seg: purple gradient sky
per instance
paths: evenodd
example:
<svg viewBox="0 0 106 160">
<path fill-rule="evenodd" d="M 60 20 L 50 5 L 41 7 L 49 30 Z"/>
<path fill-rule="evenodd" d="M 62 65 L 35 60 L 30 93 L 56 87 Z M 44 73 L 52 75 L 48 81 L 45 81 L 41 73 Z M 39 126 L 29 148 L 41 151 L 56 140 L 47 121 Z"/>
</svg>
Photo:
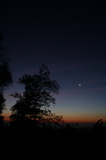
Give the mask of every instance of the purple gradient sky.
<svg viewBox="0 0 106 160">
<path fill-rule="evenodd" d="M 1 20 L 0 31 L 3 32 L 4 38 L 4 44 L 8 47 L 10 51 L 11 63 L 11 69 L 14 69 L 13 76 L 14 84 L 9 89 L 5 91 L 5 96 L 7 100 L 6 105 L 7 110 L 3 112 L 5 116 L 7 116 L 12 113 L 10 111 L 11 106 L 15 103 L 15 99 L 14 99 L 8 95 L 16 91 L 23 92 L 23 87 L 16 84 L 19 77 L 26 73 L 31 74 L 36 73 L 39 67 L 43 64 L 47 65 L 51 73 L 51 78 L 57 80 L 61 87 L 60 94 L 56 98 L 56 105 L 51 107 L 52 111 L 63 116 L 64 119 L 70 121 L 96 121 L 101 118 L 106 122 L 106 20 L 106 6 L 105 1 L 95 1 L 86 1 L 82 2 L 76 1 L 68 3 L 64 1 L 58 2 L 59 1 L 53 2 L 50 1 L 46 3 L 45 1 L 41 2 L 25 1 L 15 1 L 13 2 L 9 1 L 1 0 L 0 5 L 0 10 Z M 81 84 L 81 87 L 78 85 Z"/>
</svg>

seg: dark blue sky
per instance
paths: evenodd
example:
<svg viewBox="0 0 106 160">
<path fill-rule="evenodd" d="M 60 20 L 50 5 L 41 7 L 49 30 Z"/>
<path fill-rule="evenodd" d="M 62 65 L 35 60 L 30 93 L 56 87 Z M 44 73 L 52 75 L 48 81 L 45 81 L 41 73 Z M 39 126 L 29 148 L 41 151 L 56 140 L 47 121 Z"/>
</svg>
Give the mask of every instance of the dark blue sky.
<svg viewBox="0 0 106 160">
<path fill-rule="evenodd" d="M 16 84 L 19 77 L 26 73 L 31 74 L 37 71 L 40 65 L 44 64 L 48 66 L 51 73 L 51 78 L 57 80 L 61 87 L 60 94 L 56 98 L 57 102 L 55 106 L 56 107 L 52 107 L 52 111 L 62 115 L 66 120 L 75 121 L 95 121 L 102 117 L 106 122 L 106 97 L 105 99 L 106 91 L 106 6 L 105 1 L 76 1 L 70 2 L 62 1 L 50 2 L 26 1 L 9 1 L 1 0 L 0 5 L 0 30 L 4 36 L 4 43 L 10 51 L 11 63 L 11 67 L 14 71 L 13 74 L 13 78 L 14 82 L 13 87 L 6 91 L 7 103 L 7 111 L 5 111 L 5 114 L 10 114 L 10 107 L 15 103 L 14 99 L 8 96 L 9 93 L 16 91 L 22 92 L 22 87 Z"/>
</svg>

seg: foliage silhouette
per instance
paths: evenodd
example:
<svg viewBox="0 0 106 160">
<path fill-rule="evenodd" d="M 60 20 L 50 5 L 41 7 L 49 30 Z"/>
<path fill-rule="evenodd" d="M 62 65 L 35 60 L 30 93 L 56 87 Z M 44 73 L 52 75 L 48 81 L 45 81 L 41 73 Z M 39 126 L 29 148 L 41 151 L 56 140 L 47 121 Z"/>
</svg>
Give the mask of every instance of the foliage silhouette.
<svg viewBox="0 0 106 160">
<path fill-rule="evenodd" d="M 5 103 L 4 104 L 5 100 L 3 95 L 3 91 L 12 83 L 12 76 L 9 65 L 9 59 L 8 59 L 6 54 L 5 53 L 6 51 L 3 46 L 3 37 L 1 33 L 0 34 L 0 124 L 3 123 L 3 116 L 1 116 L 2 113 L 4 109 Z"/>
<path fill-rule="evenodd" d="M 4 94 L 0 93 L 0 116 L 2 114 L 5 104 L 5 100 L 3 95 Z"/>
<path fill-rule="evenodd" d="M 46 122 L 47 123 L 51 122 L 55 122 L 56 123 L 61 121 L 62 120 L 62 116 L 57 116 L 51 113 L 50 108 L 49 108 L 51 104 L 55 104 L 56 100 L 53 95 L 56 94 L 60 93 L 59 92 L 60 87 L 56 80 L 51 80 L 50 77 L 50 73 L 47 66 L 43 65 L 39 68 L 39 69 L 38 73 L 33 75 L 24 75 L 20 78 L 19 79 L 18 83 L 23 84 L 24 84 L 25 88 L 25 90 L 22 94 L 20 93 L 15 92 L 14 94 L 10 94 L 15 98 L 18 98 L 15 105 L 11 107 L 12 115 L 11 113 L 10 119 L 13 125 L 15 123 L 16 126 L 25 127 L 31 127 L 38 123 L 42 124 Z"/>
<path fill-rule="evenodd" d="M 96 122 L 95 127 L 99 128 L 102 128 L 103 126 L 103 121 L 104 120 L 100 119 Z"/>
<path fill-rule="evenodd" d="M 103 129 L 104 129 L 103 124 L 103 120 L 101 119 L 99 119 L 94 126 L 94 130 L 96 134 L 98 134 L 102 133 Z"/>
</svg>

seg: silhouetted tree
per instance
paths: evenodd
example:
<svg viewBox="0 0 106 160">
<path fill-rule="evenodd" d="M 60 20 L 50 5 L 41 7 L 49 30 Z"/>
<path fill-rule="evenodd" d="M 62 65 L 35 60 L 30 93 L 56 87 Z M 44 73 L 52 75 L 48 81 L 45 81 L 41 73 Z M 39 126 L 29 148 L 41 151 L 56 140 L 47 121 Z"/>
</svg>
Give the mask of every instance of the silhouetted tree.
<svg viewBox="0 0 106 160">
<path fill-rule="evenodd" d="M 103 120 L 101 119 L 99 119 L 94 126 L 95 131 L 101 131 L 103 128 Z"/>
<path fill-rule="evenodd" d="M 9 65 L 9 60 L 6 55 L 5 53 L 6 51 L 3 46 L 3 37 L 1 33 L 0 34 L 0 123 L 4 122 L 3 121 L 3 118 L 5 117 L 1 116 L 1 115 L 3 111 L 5 105 L 4 101 L 5 103 L 4 95 L 3 97 L 3 92 L 6 88 L 7 87 L 12 83 L 12 76 Z"/>
<path fill-rule="evenodd" d="M 0 128 L 3 127 L 4 121 L 4 117 L 2 116 L 1 115 L 4 109 L 5 104 L 5 100 L 3 95 L 4 94 L 0 93 Z"/>
<path fill-rule="evenodd" d="M 2 114 L 5 104 L 5 100 L 3 95 L 4 94 L 0 93 L 0 116 Z"/>
<path fill-rule="evenodd" d="M 38 73 L 33 75 L 24 75 L 19 79 L 18 83 L 23 84 L 24 84 L 25 88 L 25 91 L 21 94 L 16 92 L 15 94 L 11 94 L 14 98 L 18 98 L 15 105 L 11 107 L 12 114 L 10 117 L 11 121 L 15 121 L 18 124 L 24 126 L 29 124 L 31 127 L 31 124 L 34 124 L 34 126 L 37 122 L 41 122 L 42 123 L 51 119 L 50 118 L 51 116 L 53 121 L 53 116 L 49 108 L 51 104 L 55 104 L 55 101 L 54 94 L 58 94 L 59 92 L 60 87 L 57 82 L 58 81 L 54 80 L 52 81 L 50 78 L 50 73 L 47 66 L 43 65 L 39 68 L 39 69 Z M 55 121 L 57 119 L 59 122 L 61 118 L 60 117 L 55 117 Z"/>
</svg>

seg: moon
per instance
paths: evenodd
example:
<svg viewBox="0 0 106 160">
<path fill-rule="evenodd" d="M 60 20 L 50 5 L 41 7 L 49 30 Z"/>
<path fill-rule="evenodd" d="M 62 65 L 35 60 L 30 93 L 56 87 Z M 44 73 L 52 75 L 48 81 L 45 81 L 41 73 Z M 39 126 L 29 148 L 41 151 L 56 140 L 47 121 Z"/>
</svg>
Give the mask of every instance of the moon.
<svg viewBox="0 0 106 160">
<path fill-rule="evenodd" d="M 79 87 L 81 87 L 81 84 L 79 84 Z"/>
</svg>

